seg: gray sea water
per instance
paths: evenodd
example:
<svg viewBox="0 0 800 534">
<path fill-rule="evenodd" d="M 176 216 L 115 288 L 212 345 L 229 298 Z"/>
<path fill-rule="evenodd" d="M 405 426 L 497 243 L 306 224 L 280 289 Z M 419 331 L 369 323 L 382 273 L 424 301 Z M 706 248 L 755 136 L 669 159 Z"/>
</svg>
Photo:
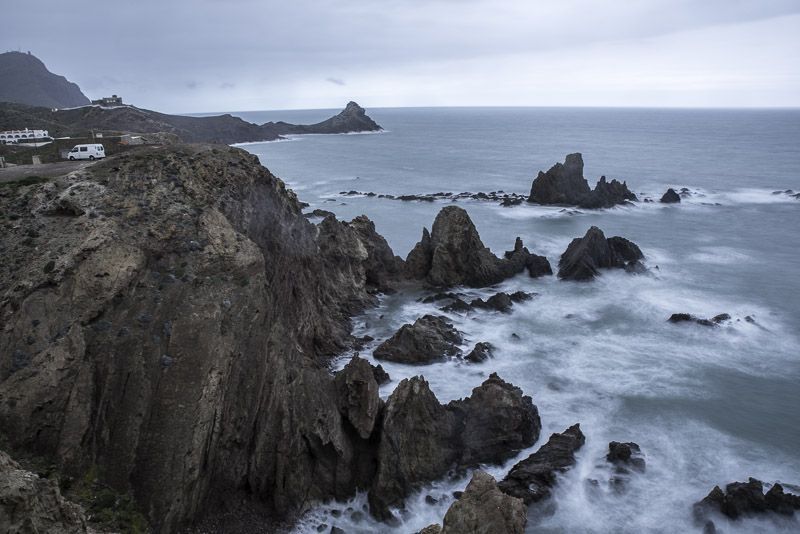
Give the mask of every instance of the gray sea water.
<svg viewBox="0 0 800 534">
<path fill-rule="evenodd" d="M 791 189 L 800 192 L 800 110 L 717 110 L 442 108 L 436 109 L 371 109 L 367 112 L 387 130 L 379 134 L 308 136 L 244 146 L 315 208 L 334 211 L 341 220 L 367 214 L 398 255 L 405 256 L 447 201 L 428 203 L 341 196 L 338 192 L 353 190 L 395 194 L 501 190 L 527 194 L 534 176 L 573 152 L 582 152 L 591 185 L 601 174 L 623 180 L 642 198 L 658 199 L 668 187 L 686 187 L 696 193 L 679 205 L 645 204 L 570 215 L 557 208 L 526 205 L 510 208 L 479 201 L 458 202 L 468 211 L 486 244 L 497 254 L 511 248 L 518 235 L 532 251 L 546 255 L 554 266 L 571 239 L 583 235 L 591 225 L 635 241 L 646 254 L 650 275 L 608 272 L 592 283 L 561 282 L 553 277 L 533 281 L 523 274 L 501 285 L 500 289 L 537 292 L 535 300 L 515 306 L 512 314 L 481 313 L 449 317 L 467 336 L 466 351 L 477 341 L 488 341 L 497 347 L 494 358 L 476 366 L 454 361 L 420 367 L 384 363 L 393 380 L 380 391 L 387 397 L 402 378 L 422 373 L 441 402 L 466 396 L 493 371 L 531 395 L 541 414 L 543 429 L 539 443 L 504 465 L 486 467 L 497 478 L 547 440 L 548 435 L 579 421 L 587 439 L 576 467 L 559 480 L 550 514 L 532 508 L 527 532 L 696 532 L 690 506 L 716 486 L 749 477 L 800 485 L 800 201 L 773 191 Z M 366 504 L 363 494 L 346 503 L 323 503 L 302 519 L 296 532 L 314 532 L 321 523 L 351 532 L 414 532 L 441 519 L 452 500 L 451 491 L 463 488 L 468 479 L 435 482 L 410 499 L 395 528 L 351 517 Z M 384 298 L 380 307 L 357 319 L 357 334 L 371 334 L 378 344 L 402 324 L 438 309 L 416 301 L 420 295 L 402 294 Z M 607 486 L 610 474 L 603 461 L 610 440 L 638 442 L 646 456 L 647 472 L 632 479 L 630 490 L 620 495 Z M 750 519 L 736 523 L 716 522 L 726 532 L 800 532 L 798 520 Z M 312 122 L 329 117 L 335 110 L 240 113 L 246 120 Z M 708 317 L 727 312 L 734 320 L 719 328 L 669 324 L 667 318 L 677 311 Z M 440 500 L 438 505 L 425 504 L 429 494 Z M 343 367 L 350 355 L 344 355 L 335 365 Z M 371 357 L 372 345 L 361 355 Z"/>
</svg>

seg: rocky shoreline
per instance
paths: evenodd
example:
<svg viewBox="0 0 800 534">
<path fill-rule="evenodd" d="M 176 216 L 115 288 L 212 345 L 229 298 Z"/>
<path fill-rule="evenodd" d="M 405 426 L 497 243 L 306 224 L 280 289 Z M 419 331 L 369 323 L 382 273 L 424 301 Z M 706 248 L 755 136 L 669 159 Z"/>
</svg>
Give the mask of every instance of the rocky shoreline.
<svg viewBox="0 0 800 534">
<path fill-rule="evenodd" d="M 336 375 L 327 370 L 330 358 L 362 343 L 351 335 L 351 317 L 376 303 L 377 295 L 414 287 L 464 313 L 513 313 L 514 304 L 533 298 L 529 293 L 502 293 L 467 303 L 458 295 L 457 287 L 488 288 L 517 275 L 536 278 L 554 274 L 548 259 L 529 251 L 517 237 L 512 249 L 498 257 L 484 245 L 466 211 L 454 205 L 443 208 L 405 259 L 398 258 L 365 215 L 344 223 L 328 213 L 317 225 L 307 219 L 295 194 L 244 150 L 213 145 L 180 145 L 128 152 L 58 179 L 1 190 L 5 263 L 0 266 L 0 353 L 10 355 L 0 361 L 0 439 L 10 455 L 34 456 L 52 464 L 62 486 L 37 482 L 9 457 L 0 456 L 0 527 L 12 528 L 17 520 L 5 502 L 44 509 L 35 528 L 87 532 L 87 516 L 61 496 L 61 491 L 87 509 L 99 500 L 98 486 L 112 495 L 107 530 L 122 529 L 135 514 L 122 516 L 114 506 L 126 496 L 153 531 L 167 533 L 241 509 L 253 511 L 265 525 L 289 524 L 316 503 L 367 492 L 370 514 L 390 523 L 409 495 L 427 483 L 486 465 L 499 465 L 537 443 L 542 427 L 539 411 L 530 395 L 493 373 L 467 397 L 441 404 L 422 375 L 402 380 L 384 401 L 377 392 L 386 372 L 355 355 Z M 552 437 L 498 482 L 479 471 L 445 517 L 441 532 L 524 531 L 527 504 L 548 499 L 559 476 L 573 465 L 586 439 L 577 424 Z M 643 273 L 645 256 L 636 244 L 593 228 L 570 244 L 559 260 L 558 283 L 589 280 L 612 268 Z M 463 357 L 463 336 L 439 316 L 422 316 L 382 342 L 375 358 L 422 365 L 442 357 Z M 638 445 L 615 443 L 607 456 L 623 478 L 640 467 Z M 465 359 L 477 363 L 491 357 L 491 345 L 479 341 Z M 44 489 L 23 492 L 14 481 L 24 479 Z"/>
</svg>

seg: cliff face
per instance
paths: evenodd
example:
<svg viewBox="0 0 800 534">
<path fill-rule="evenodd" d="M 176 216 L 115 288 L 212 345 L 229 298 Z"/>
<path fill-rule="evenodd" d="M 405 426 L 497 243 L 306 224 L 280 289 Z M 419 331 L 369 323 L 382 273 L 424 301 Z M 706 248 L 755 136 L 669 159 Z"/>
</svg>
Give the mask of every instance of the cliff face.
<svg viewBox="0 0 800 534">
<path fill-rule="evenodd" d="M 0 197 L 1 212 L 9 218 L 2 246 L 5 259 L 0 271 L 0 354 L 9 355 L 0 360 L 0 426 L 12 447 L 56 459 L 63 471 L 78 477 L 91 468 L 115 490 L 132 492 L 157 529 L 170 530 L 184 520 L 196 517 L 205 505 L 240 491 L 258 495 L 276 515 L 285 516 L 315 499 L 345 496 L 364 483 L 353 464 L 356 444 L 337 409 L 335 385 L 322 360 L 342 348 L 348 333 L 347 315 L 370 302 L 364 269 L 371 257 L 354 230 L 341 223 L 319 230 L 302 217 L 295 196 L 252 156 L 234 149 L 195 146 L 127 153 L 50 183 L 28 186 Z"/>
<path fill-rule="evenodd" d="M 90 103 L 89 99 L 82 93 L 79 87 L 62 76 L 51 73 L 41 61 L 33 55 L 17 52 L 7 52 L 0 54 L 0 102 L 9 102 L 20 103 L 34 106 L 57 107 L 69 107 L 86 105 Z"/>
</svg>

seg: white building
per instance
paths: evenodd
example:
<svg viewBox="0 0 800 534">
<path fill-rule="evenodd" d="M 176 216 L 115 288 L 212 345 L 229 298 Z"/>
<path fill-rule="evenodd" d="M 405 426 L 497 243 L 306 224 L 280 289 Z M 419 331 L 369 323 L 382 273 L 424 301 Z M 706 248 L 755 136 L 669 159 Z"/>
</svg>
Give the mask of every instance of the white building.
<svg viewBox="0 0 800 534">
<path fill-rule="evenodd" d="M 20 142 L 27 143 L 33 142 L 33 140 L 51 140 L 47 130 L 31 130 L 27 128 L 23 130 L 12 130 L 0 132 L 0 144 L 7 144 L 11 143 L 15 144 Z"/>
</svg>

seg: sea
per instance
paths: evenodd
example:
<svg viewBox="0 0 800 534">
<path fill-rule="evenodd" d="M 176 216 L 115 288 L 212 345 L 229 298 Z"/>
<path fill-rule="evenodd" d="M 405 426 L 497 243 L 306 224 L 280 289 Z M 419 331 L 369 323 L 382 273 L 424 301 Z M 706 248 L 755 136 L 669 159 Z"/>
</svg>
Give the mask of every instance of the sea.
<svg viewBox="0 0 800 534">
<path fill-rule="evenodd" d="M 367 113 L 385 128 L 382 133 L 296 136 L 283 141 L 241 144 L 311 206 L 333 212 L 344 221 L 365 213 L 399 256 L 405 256 L 448 201 L 414 202 L 341 194 L 350 190 L 394 195 L 445 192 L 529 192 L 533 178 L 575 151 L 583 154 L 586 177 L 592 186 L 601 175 L 625 181 L 641 202 L 594 212 L 526 204 L 512 207 L 476 200 L 458 200 L 475 224 L 484 243 L 496 254 L 512 249 L 517 235 L 533 253 L 546 255 L 554 267 L 569 243 L 593 226 L 636 242 L 645 254 L 648 272 L 640 275 L 610 270 L 589 284 L 520 275 L 490 289 L 463 289 L 469 297 L 520 290 L 537 293 L 531 301 L 515 305 L 511 314 L 478 311 L 467 315 L 449 314 L 419 300 L 425 292 L 404 292 L 381 298 L 379 306 L 354 319 L 355 334 L 376 338 L 359 355 L 372 360 L 372 349 L 402 325 L 428 313 L 444 314 L 465 336 L 464 351 L 483 340 L 496 347 L 492 360 L 471 365 L 457 359 L 419 367 L 381 362 L 393 380 L 380 389 L 385 399 L 403 378 L 423 374 L 441 403 L 467 396 L 493 372 L 522 389 L 538 407 L 543 427 L 539 442 L 503 464 L 483 467 L 497 479 L 557 433 L 578 422 L 587 439 L 574 468 L 560 476 L 549 505 L 529 509 L 528 533 L 586 533 L 699 532 L 691 507 L 715 486 L 754 478 L 800 490 L 800 200 L 784 191 L 800 192 L 800 110 L 599 109 L 585 108 L 377 108 Z M 432 523 L 440 523 L 457 490 L 465 489 L 468 475 L 427 484 L 409 498 L 391 526 L 368 519 L 365 494 L 344 502 L 319 503 L 294 527 L 297 533 L 328 532 L 333 525 L 349 533 L 383 532 L 414 533 Z M 631 476 L 624 492 L 609 483 L 612 473 L 604 458 L 610 441 L 637 442 L 646 458 L 646 472 Z M 800 519 L 765 517 L 732 521 L 716 518 L 716 528 L 727 533 L 800 532 Z M 246 120 L 314 123 L 337 113 L 337 109 L 236 113 Z M 670 315 L 683 311 L 706 319 L 726 312 L 732 319 L 717 327 L 668 323 Z M 657 202 L 669 187 L 690 192 L 678 205 Z M 343 367 L 353 354 L 343 354 L 333 362 L 334 370 Z"/>
</svg>

